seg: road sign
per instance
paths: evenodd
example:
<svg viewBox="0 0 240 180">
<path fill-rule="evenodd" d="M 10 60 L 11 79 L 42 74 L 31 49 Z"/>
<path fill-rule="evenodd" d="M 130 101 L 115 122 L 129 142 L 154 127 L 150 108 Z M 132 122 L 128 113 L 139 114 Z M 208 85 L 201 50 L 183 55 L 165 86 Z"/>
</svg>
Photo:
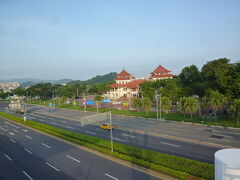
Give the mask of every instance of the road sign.
<svg viewBox="0 0 240 180">
<path fill-rule="evenodd" d="M 80 120 L 81 126 L 84 126 L 90 124 L 95 124 L 100 121 L 109 120 L 109 113 L 98 113 L 100 114 L 96 114 L 88 116 L 82 117 Z"/>
<path fill-rule="evenodd" d="M 86 100 L 85 103 L 85 105 L 90 105 L 94 104 L 94 100 Z"/>
<path fill-rule="evenodd" d="M 105 103 L 109 103 L 110 101 L 110 99 L 105 99 L 101 102 Z"/>
</svg>

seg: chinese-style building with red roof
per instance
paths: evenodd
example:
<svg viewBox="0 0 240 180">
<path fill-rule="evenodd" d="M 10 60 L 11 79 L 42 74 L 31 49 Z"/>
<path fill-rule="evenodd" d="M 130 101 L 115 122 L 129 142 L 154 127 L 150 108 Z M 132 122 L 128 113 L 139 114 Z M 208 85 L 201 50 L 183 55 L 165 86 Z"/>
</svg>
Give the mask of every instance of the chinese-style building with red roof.
<svg viewBox="0 0 240 180">
<path fill-rule="evenodd" d="M 106 94 L 107 98 L 109 98 L 113 100 L 124 100 L 131 99 L 135 97 L 139 97 L 139 85 L 145 81 L 154 81 L 160 79 L 169 79 L 173 78 L 173 76 L 170 71 L 165 68 L 164 67 L 159 65 L 153 72 L 151 72 L 149 77 L 147 78 L 138 78 L 138 79 L 133 76 L 124 69 L 118 74 L 117 75 L 115 81 L 116 82 L 115 84 L 111 84 L 111 90 Z"/>
<path fill-rule="evenodd" d="M 171 74 L 171 71 L 167 69 L 160 65 L 154 70 L 154 71 L 150 73 L 150 75 L 149 79 L 154 80 L 168 79 L 172 79 L 173 78 L 173 74 Z"/>
</svg>

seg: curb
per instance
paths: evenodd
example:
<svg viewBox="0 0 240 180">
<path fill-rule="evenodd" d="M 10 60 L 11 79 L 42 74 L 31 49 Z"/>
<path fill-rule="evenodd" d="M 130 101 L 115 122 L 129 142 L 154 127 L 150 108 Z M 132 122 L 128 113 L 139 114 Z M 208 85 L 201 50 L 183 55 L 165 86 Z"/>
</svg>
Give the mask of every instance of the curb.
<svg viewBox="0 0 240 180">
<path fill-rule="evenodd" d="M 116 158 L 98 151 L 88 148 L 84 146 L 79 145 L 79 144 L 68 141 L 57 137 L 33 128 L 17 122 L 11 120 L 4 117 L 0 116 L 1 118 L 16 124 L 18 124 L 18 125 L 39 133 L 45 135 L 63 142 L 68 144 L 73 145 L 73 146 L 91 153 L 104 158 L 115 162 L 124 166 L 126 166 L 134 169 L 149 175 L 153 176 L 157 178 L 162 178 L 168 180 L 178 180 L 175 178 L 170 176 L 154 171 L 150 169 L 145 168 L 136 164 L 134 164 L 124 160 Z"/>
</svg>

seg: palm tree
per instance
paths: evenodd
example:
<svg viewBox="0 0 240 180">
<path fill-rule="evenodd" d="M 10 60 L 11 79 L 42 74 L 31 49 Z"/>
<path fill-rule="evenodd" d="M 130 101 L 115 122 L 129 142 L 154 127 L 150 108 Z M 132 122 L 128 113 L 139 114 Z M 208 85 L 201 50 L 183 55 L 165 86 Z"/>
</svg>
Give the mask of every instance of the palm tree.
<svg viewBox="0 0 240 180">
<path fill-rule="evenodd" d="M 225 96 L 217 91 L 217 90 L 215 91 L 211 90 L 209 91 L 208 91 L 206 95 L 203 99 L 205 106 L 208 106 L 212 108 L 214 112 L 215 117 L 217 113 L 218 108 L 219 109 L 222 108 L 225 104 L 227 100 Z"/>
<path fill-rule="evenodd" d="M 181 97 L 179 100 L 178 109 L 184 112 L 185 112 L 185 105 L 186 97 Z M 184 115 L 185 117 L 185 114 Z"/>
<path fill-rule="evenodd" d="M 161 98 L 161 102 L 159 104 L 161 108 L 161 110 L 162 108 L 164 112 L 168 113 L 170 109 L 172 106 L 172 100 L 168 97 L 165 96 Z"/>
<path fill-rule="evenodd" d="M 231 104 L 230 107 L 230 109 L 233 115 L 235 115 L 237 121 L 237 125 L 239 125 L 240 123 L 240 99 L 234 99 Z"/>
<path fill-rule="evenodd" d="M 145 108 L 146 114 L 147 116 L 148 114 L 148 112 L 152 106 L 152 102 L 150 98 L 146 97 L 144 99 L 143 97 L 143 102 L 142 103 L 144 110 Z"/>
<path fill-rule="evenodd" d="M 198 100 L 196 98 L 192 97 L 188 97 L 187 99 L 186 97 L 185 103 L 184 107 L 185 105 L 185 111 L 191 114 L 191 120 L 192 118 L 192 113 L 199 111 L 198 110 Z"/>
<path fill-rule="evenodd" d="M 134 98 L 133 101 L 134 108 L 136 108 L 139 112 L 139 108 L 141 107 L 141 100 L 138 98 Z"/>
</svg>

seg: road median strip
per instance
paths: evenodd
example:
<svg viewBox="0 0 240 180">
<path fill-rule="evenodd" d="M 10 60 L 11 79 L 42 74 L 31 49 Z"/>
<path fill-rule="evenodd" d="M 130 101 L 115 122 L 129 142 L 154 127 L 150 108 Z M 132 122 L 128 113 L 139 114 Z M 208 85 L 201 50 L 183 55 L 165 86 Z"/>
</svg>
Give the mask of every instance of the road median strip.
<svg viewBox="0 0 240 180">
<path fill-rule="evenodd" d="M 0 112 L 0 116 L 9 119 L 36 129 L 50 134 L 73 142 L 101 152 L 112 156 L 118 158 L 131 162 L 161 173 L 169 175 L 176 178 L 186 180 L 190 179 L 192 180 L 203 179 L 207 179 L 209 180 L 214 179 L 214 169 L 213 165 L 192 160 L 171 155 L 161 153 L 128 145 L 118 143 L 114 143 L 114 152 L 111 152 L 110 141 L 99 138 L 76 133 L 58 128 L 52 126 L 28 120 L 24 123 L 23 118 L 5 113 Z"/>
</svg>

